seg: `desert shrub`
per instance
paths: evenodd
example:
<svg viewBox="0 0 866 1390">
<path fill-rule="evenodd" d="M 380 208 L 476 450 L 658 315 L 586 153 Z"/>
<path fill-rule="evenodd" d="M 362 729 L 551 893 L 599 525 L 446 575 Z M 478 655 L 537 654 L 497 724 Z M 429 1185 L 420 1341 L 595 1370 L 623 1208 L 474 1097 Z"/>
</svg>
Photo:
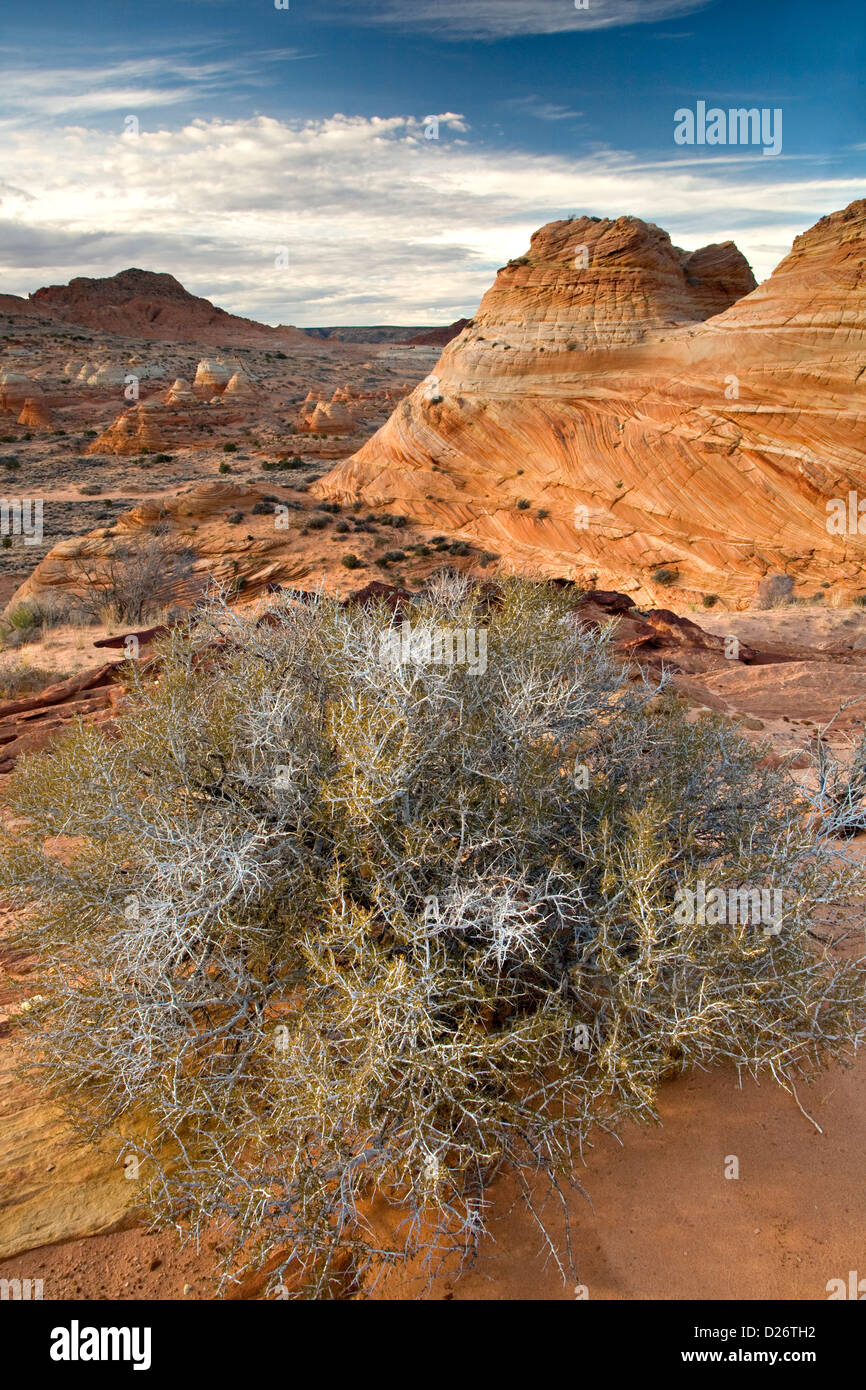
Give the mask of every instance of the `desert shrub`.
<svg viewBox="0 0 866 1390">
<path fill-rule="evenodd" d="M 678 572 L 674 569 L 667 567 L 660 567 L 652 573 L 651 578 L 654 583 L 664 587 L 668 587 L 676 583 L 679 577 Z"/>
<path fill-rule="evenodd" d="M 789 605 L 793 600 L 793 579 L 787 575 L 778 573 L 766 576 L 759 583 L 756 590 L 755 607 L 762 610 Z"/>
<path fill-rule="evenodd" d="M 516 508 L 519 510 L 526 510 L 530 508 L 531 502 L 525 498 L 519 498 L 516 503 Z"/>
<path fill-rule="evenodd" d="M 335 530 L 337 534 L 345 535 L 350 532 L 350 525 L 345 521 L 341 520 L 336 525 Z"/>
<path fill-rule="evenodd" d="M 359 557 L 353 553 L 348 553 L 341 558 L 341 564 L 346 568 L 351 570 L 361 568 L 363 563 Z"/>
<path fill-rule="evenodd" d="M 17 699 L 43 690 L 49 686 L 62 681 L 67 678 L 68 673 L 51 668 L 45 668 L 18 661 L 13 664 L 5 666 L 0 672 L 0 700 Z"/>
<path fill-rule="evenodd" d="M 818 783 L 816 802 L 820 829 L 823 834 L 848 838 L 866 831 L 866 731 L 860 733 L 858 739 L 849 738 L 847 748 L 834 750 L 830 745 L 827 737 L 835 718 L 819 732 L 811 746 L 812 759 Z"/>
<path fill-rule="evenodd" d="M 854 595 L 852 602 L 853 606 L 860 607 L 866 607 L 866 594 Z"/>
<path fill-rule="evenodd" d="M 82 552 L 73 559 L 72 568 L 81 603 L 90 617 L 111 624 L 137 626 L 158 613 L 175 592 L 190 583 L 196 552 L 171 535 L 159 522 L 153 531 L 133 540 L 114 542 L 105 554 L 92 555 Z"/>
<path fill-rule="evenodd" d="M 61 594 L 56 595 L 47 594 L 39 596 L 31 596 L 7 608 L 0 620 L 0 638 L 6 647 L 14 647 L 40 640 L 44 632 L 67 622 L 84 621 L 84 616 L 79 609 L 73 597 Z"/>
<path fill-rule="evenodd" d="M 414 631 L 484 630 L 486 666 L 384 660 L 382 644 L 405 620 L 384 605 L 345 607 L 319 594 L 303 605 L 277 597 L 267 626 L 216 604 L 162 639 L 159 683 L 136 666 L 115 738 L 86 726 L 22 764 L 5 785 L 16 827 L 4 831 L 4 885 L 44 963 L 30 1020 L 41 1074 L 73 1116 L 139 1159 L 157 1219 L 176 1222 L 194 1239 L 217 1227 L 232 1267 L 266 1265 L 274 1282 L 304 1272 L 303 1288 L 317 1297 L 338 1291 L 347 1259 L 355 1288 L 367 1289 L 381 1266 L 415 1255 L 431 1273 L 449 1251 L 471 1252 L 485 1228 L 489 1183 L 507 1169 L 545 1232 L 544 1204 L 532 1197 L 543 1175 L 561 1196 L 594 1129 L 653 1117 L 660 1077 L 723 1062 L 786 1084 L 852 1047 L 862 1032 L 862 972 L 809 933 L 816 905 L 851 892 L 851 872 L 808 832 L 797 791 L 720 717 L 687 724 L 679 703 L 648 684 L 628 682 L 605 632 L 578 628 L 567 591 L 507 580 L 494 603 L 458 578 L 431 584 L 410 610 Z M 778 935 L 755 924 L 682 923 L 675 895 L 704 881 L 730 889 L 769 882 L 784 895 Z M 61 833 L 77 845 L 73 858 L 45 856 L 44 841 Z M 569 1255 L 548 1239 L 548 1250 L 566 1271 Z"/>
<path fill-rule="evenodd" d="M 232 442 L 228 442 L 223 444 L 223 451 L 227 453 L 232 453 L 237 452 L 238 448 L 237 443 Z"/>
<path fill-rule="evenodd" d="M 274 504 L 270 499 L 262 498 L 255 502 L 251 509 L 251 515 L 257 516 L 274 514 L 275 510 Z"/>
<path fill-rule="evenodd" d="M 5 455 L 0 457 L 0 466 L 9 471 L 17 471 L 20 467 L 20 461 L 15 455 Z"/>
<path fill-rule="evenodd" d="M 719 601 L 719 595 L 709 593 L 702 595 L 702 606 L 707 609 L 710 609 L 716 606 Z"/>
<path fill-rule="evenodd" d="M 307 521 L 307 526 L 309 530 L 321 530 L 327 527 L 330 522 L 330 518 L 325 515 L 312 515 Z"/>
<path fill-rule="evenodd" d="M 231 466 L 227 461 L 222 461 L 219 465 L 218 472 L 221 474 L 228 474 L 232 472 Z"/>
</svg>

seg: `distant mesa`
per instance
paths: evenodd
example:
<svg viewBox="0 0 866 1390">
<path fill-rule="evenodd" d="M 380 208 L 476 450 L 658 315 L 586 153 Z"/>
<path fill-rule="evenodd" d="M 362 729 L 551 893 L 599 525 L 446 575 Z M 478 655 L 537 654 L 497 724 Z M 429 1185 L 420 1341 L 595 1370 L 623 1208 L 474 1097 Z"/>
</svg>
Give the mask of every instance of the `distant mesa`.
<svg viewBox="0 0 866 1390">
<path fill-rule="evenodd" d="M 766 573 L 789 572 L 847 594 L 862 591 L 866 577 L 866 537 L 827 535 L 827 500 L 865 491 L 866 392 L 862 375 L 866 352 L 866 200 L 822 219 L 801 237 L 771 277 L 758 287 L 744 258 L 731 241 L 682 252 L 661 228 L 634 218 L 578 218 L 550 223 L 533 234 L 528 252 L 502 268 L 471 323 L 444 350 L 435 368 L 362 448 L 313 487 L 314 495 L 394 510 L 490 549 L 507 564 L 660 600 L 668 593 L 690 602 L 712 594 L 743 605 Z"/>
<path fill-rule="evenodd" d="M 445 346 L 462 332 L 469 322 L 467 318 L 462 318 L 445 327 L 431 329 L 410 337 L 404 340 L 407 346 Z"/>
<path fill-rule="evenodd" d="M 192 294 L 172 275 L 131 268 L 105 278 L 76 277 L 67 284 L 38 288 L 22 305 L 29 305 L 31 314 L 38 313 L 52 320 L 128 337 L 173 342 L 194 342 L 217 345 L 304 349 L 308 356 L 327 349 L 293 326 L 274 327 L 228 313 L 201 297 Z M 0 296 L 0 300 L 14 300 L 15 296 Z M 14 305 L 5 310 L 13 313 Z"/>
</svg>

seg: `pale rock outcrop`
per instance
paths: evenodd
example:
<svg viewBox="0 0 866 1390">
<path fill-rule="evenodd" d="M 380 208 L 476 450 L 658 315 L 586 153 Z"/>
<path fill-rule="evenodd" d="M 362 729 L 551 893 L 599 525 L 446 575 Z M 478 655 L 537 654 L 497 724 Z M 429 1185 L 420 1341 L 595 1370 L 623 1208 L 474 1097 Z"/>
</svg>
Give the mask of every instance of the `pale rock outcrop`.
<svg viewBox="0 0 866 1390">
<path fill-rule="evenodd" d="M 335 400 L 326 403 L 319 401 L 311 413 L 302 412 L 299 422 L 300 427 L 312 433 L 335 434 L 349 433 L 354 427 L 353 416 L 343 401 Z"/>
<path fill-rule="evenodd" d="M 177 378 L 169 390 L 166 399 L 169 404 L 195 406 L 198 400 L 189 382 L 183 378 Z"/>
<path fill-rule="evenodd" d="M 38 383 L 24 374 L 5 367 L 0 373 L 0 409 L 19 411 L 23 409 L 28 399 L 38 399 L 41 395 L 41 388 Z"/>
<path fill-rule="evenodd" d="M 250 380 L 242 371 L 236 371 L 229 379 L 226 385 L 224 395 L 231 398 L 253 399 L 256 393 Z"/>
<path fill-rule="evenodd" d="M 198 397 L 210 399 L 214 394 L 220 394 L 226 387 L 233 374 L 231 368 L 224 363 L 216 359 L 202 359 L 198 364 L 193 386 Z"/>
<path fill-rule="evenodd" d="M 125 384 L 127 376 L 133 374 L 130 369 L 107 363 L 99 367 L 87 380 L 88 385 L 99 388 L 121 386 Z"/>
</svg>

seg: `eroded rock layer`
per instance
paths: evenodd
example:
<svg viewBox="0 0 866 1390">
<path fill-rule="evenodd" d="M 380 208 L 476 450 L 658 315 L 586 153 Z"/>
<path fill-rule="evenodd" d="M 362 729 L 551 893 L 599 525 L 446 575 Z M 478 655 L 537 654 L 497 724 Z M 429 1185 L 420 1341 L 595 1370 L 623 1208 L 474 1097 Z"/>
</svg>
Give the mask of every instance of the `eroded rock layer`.
<svg viewBox="0 0 866 1390">
<path fill-rule="evenodd" d="M 674 591 L 683 600 L 713 593 L 744 604 L 767 572 L 786 571 L 801 581 L 856 593 L 866 584 L 866 538 L 849 525 L 841 535 L 828 530 L 828 503 L 858 491 L 866 499 L 866 201 L 858 201 L 806 231 L 769 280 L 756 289 L 747 263 L 731 243 L 682 253 L 659 228 L 625 216 L 614 221 L 583 218 L 550 224 L 534 234 L 528 254 L 504 266 L 467 329 L 446 348 L 433 372 L 365 446 L 316 485 L 319 495 L 396 509 L 488 547 L 519 568 L 586 579 L 657 600 Z"/>
</svg>

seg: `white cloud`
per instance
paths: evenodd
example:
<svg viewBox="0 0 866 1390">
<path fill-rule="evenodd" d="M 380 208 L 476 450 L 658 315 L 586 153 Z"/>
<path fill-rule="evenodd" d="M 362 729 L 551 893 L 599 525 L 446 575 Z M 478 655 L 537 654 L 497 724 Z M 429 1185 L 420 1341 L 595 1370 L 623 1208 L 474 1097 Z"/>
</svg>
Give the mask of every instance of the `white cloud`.
<svg viewBox="0 0 866 1390">
<path fill-rule="evenodd" d="M 106 64 L 96 71 L 90 66 L 26 66 L 15 51 L 15 66 L 6 66 L 0 93 L 0 110 L 5 114 L 0 126 L 7 126 L 26 117 L 33 124 L 43 124 L 47 118 L 69 115 L 115 112 L 136 113 L 201 99 L 234 84 L 248 71 L 243 60 L 217 61 L 186 60 L 161 56 L 142 57 Z M 273 61 L 303 57 L 294 50 L 280 50 L 268 56 Z"/>
<path fill-rule="evenodd" d="M 511 99 L 505 104 L 518 113 L 532 118 L 550 121 L 570 120 L 579 118 L 583 113 L 572 109 L 564 105 L 545 100 L 534 94 L 527 96 Z"/>
<path fill-rule="evenodd" d="M 0 289 L 18 294 L 77 275 L 106 275 L 131 265 L 172 272 L 191 289 L 234 311 L 275 323 L 423 322 L 452 319 L 474 309 L 498 266 L 526 250 L 531 232 L 542 223 L 575 213 L 608 216 L 630 213 L 659 223 L 686 249 L 730 238 L 736 240 L 761 279 L 788 250 L 795 234 L 860 194 L 858 181 L 829 176 L 783 154 L 774 164 L 775 183 L 766 184 L 766 163 L 752 152 L 646 162 L 613 151 L 580 158 L 501 151 L 475 143 L 461 115 L 442 113 L 438 141 L 424 139 L 425 117 L 342 117 L 294 123 L 269 118 L 193 121 L 178 130 L 143 128 L 138 138 L 73 126 L 34 135 L 28 128 L 4 136 L 4 184 L 0 185 Z M 289 249 L 289 269 L 274 268 L 276 247 Z"/>
<path fill-rule="evenodd" d="M 687 15 L 705 7 L 713 0 L 589 0 L 585 8 L 578 8 L 574 0 L 382 0 L 376 5 L 360 10 L 354 0 L 336 0 L 336 12 L 352 10 L 352 22 L 393 26 L 424 31 L 452 40 L 508 38 L 533 34 L 552 34 L 571 31 L 587 31 L 660 21 Z"/>
</svg>

